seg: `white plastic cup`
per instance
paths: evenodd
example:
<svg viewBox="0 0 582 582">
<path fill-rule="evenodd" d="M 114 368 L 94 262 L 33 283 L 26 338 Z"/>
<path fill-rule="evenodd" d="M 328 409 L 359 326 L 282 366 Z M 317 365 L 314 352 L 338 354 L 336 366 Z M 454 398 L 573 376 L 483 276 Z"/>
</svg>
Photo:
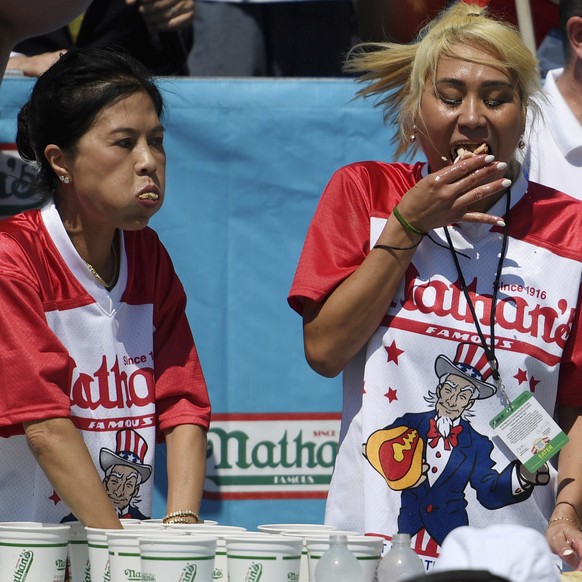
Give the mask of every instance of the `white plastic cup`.
<svg viewBox="0 0 582 582">
<path fill-rule="evenodd" d="M 268 535 L 252 535 L 226 537 L 228 572 L 228 582 L 247 582 L 253 580 L 264 580 L 270 582 L 293 582 L 299 580 L 303 539 L 272 534 Z"/>
<path fill-rule="evenodd" d="M 229 537 L 241 537 L 249 536 L 254 537 L 258 535 L 263 536 L 270 535 L 265 533 L 255 532 L 248 532 L 244 527 L 238 526 L 230 526 L 212 525 L 200 524 L 203 526 L 193 527 L 187 531 L 189 535 L 211 535 L 217 537 L 217 541 L 214 566 L 213 580 L 218 580 L 224 582 L 228 581 L 228 567 L 226 545 L 226 539 Z"/>
<path fill-rule="evenodd" d="M 110 579 L 110 568 L 108 551 L 107 536 L 107 532 L 120 532 L 124 529 L 112 529 L 85 527 L 87 537 L 90 568 L 91 582 L 103 582 Z"/>
<path fill-rule="evenodd" d="M 362 578 L 363 582 L 374 582 L 375 578 L 375 574 L 381 555 L 385 539 L 378 536 L 371 536 L 357 535 L 347 537 L 347 547 L 355 556 L 358 560 L 362 573 Z M 318 560 L 329 548 L 330 535 L 320 535 L 316 534 L 306 538 L 306 543 L 308 558 L 309 580 L 315 582 L 315 570 Z"/>
<path fill-rule="evenodd" d="M 70 582 L 90 582 L 90 566 L 88 552 L 88 545 L 86 531 L 84 526 L 80 521 L 66 522 L 70 526 L 68 546 L 68 561 Z"/>
<path fill-rule="evenodd" d="M 173 535 L 187 535 L 187 532 L 170 532 L 165 528 L 158 529 L 151 526 L 140 526 L 140 524 L 132 524 L 128 527 L 124 525 L 124 530 L 110 530 L 106 532 L 109 561 L 110 582 L 134 582 L 141 579 L 141 566 L 139 544 L 139 538 L 144 537 L 151 536 L 157 539 L 160 535 L 164 536 Z"/>
<path fill-rule="evenodd" d="M 70 526 L 66 525 L 35 522 L 1 522 L 0 527 L 0 582 L 13 582 L 17 580 L 33 582 L 48 580 L 52 582 L 64 582 L 66 569 Z"/>
<path fill-rule="evenodd" d="M 322 524 L 311 524 L 289 523 L 283 523 L 281 524 L 262 524 L 257 527 L 258 531 L 268 533 L 280 534 L 283 532 L 288 532 L 299 531 L 302 533 L 308 532 L 331 531 L 337 530 L 334 526 Z"/>
<path fill-rule="evenodd" d="M 108 553 L 110 578 L 111 582 L 134 582 L 141 579 L 141 567 L 138 536 L 147 528 L 136 529 L 125 529 L 114 531 L 110 531 L 106 533 Z"/>
<path fill-rule="evenodd" d="M 139 538 L 139 544 L 141 563 L 142 582 L 212 582 L 217 538 L 212 536 L 184 535 L 162 535 L 156 536 L 150 534 Z"/>
</svg>

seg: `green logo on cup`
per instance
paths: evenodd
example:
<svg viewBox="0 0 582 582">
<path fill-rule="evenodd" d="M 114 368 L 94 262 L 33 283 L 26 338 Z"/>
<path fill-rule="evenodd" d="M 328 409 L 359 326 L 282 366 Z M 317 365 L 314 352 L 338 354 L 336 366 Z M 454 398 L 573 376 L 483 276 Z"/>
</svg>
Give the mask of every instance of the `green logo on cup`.
<svg viewBox="0 0 582 582">
<path fill-rule="evenodd" d="M 248 570 L 245 578 L 245 582 L 257 582 L 261 579 L 263 568 L 262 564 L 253 562 L 250 566 Z"/>
<path fill-rule="evenodd" d="M 222 569 L 218 568 L 214 568 L 213 575 L 213 580 L 219 580 L 223 578 L 224 576 Z"/>
<path fill-rule="evenodd" d="M 87 561 L 84 569 L 83 576 L 83 582 L 91 582 L 90 567 L 90 563 L 88 559 Z"/>
<path fill-rule="evenodd" d="M 24 582 L 26 579 L 34 558 L 34 553 L 29 550 L 25 550 L 20 554 L 13 577 L 13 582 Z"/>
<path fill-rule="evenodd" d="M 195 564 L 187 564 L 183 569 L 182 573 L 180 577 L 179 582 L 192 582 L 196 579 L 197 567 Z"/>
</svg>

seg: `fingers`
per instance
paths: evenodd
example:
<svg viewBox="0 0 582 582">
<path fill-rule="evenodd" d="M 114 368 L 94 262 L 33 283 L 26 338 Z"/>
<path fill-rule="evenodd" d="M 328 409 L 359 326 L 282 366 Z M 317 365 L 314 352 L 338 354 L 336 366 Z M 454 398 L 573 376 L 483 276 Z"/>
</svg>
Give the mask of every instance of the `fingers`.
<svg viewBox="0 0 582 582">
<path fill-rule="evenodd" d="M 139 10 L 148 26 L 154 30 L 159 32 L 176 30 L 189 24 L 193 21 L 194 15 L 194 0 L 141 0 L 139 3 Z"/>
<path fill-rule="evenodd" d="M 578 568 L 582 554 L 582 540 L 579 539 L 580 531 L 576 528 L 569 525 L 553 524 L 546 530 L 546 538 L 553 552 L 561 558 L 569 567 L 574 569 Z"/>
</svg>

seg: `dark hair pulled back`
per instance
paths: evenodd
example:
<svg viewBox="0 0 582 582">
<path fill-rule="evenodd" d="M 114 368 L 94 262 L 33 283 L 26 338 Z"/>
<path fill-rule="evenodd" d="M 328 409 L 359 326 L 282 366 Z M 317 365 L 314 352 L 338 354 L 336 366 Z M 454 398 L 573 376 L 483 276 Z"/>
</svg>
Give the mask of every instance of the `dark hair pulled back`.
<svg viewBox="0 0 582 582">
<path fill-rule="evenodd" d="M 151 74 L 144 65 L 118 48 L 76 48 L 67 52 L 36 81 L 29 100 L 18 113 L 16 143 L 20 156 L 27 161 L 35 162 L 38 168 L 34 186 L 38 193 L 46 197 L 54 194 L 58 183 L 58 179 L 43 153 L 47 145 L 55 144 L 64 151 L 72 153 L 78 141 L 92 126 L 96 117 L 104 108 L 136 93 L 144 92 L 150 97 L 159 116 L 163 114 L 163 98 Z"/>
</svg>

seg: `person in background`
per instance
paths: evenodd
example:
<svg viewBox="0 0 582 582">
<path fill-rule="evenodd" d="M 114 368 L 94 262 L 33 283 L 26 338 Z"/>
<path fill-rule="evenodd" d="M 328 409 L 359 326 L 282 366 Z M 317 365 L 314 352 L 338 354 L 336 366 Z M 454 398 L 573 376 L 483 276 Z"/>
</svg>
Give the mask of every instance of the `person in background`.
<svg viewBox="0 0 582 582">
<path fill-rule="evenodd" d="M 355 0 L 359 36 L 365 42 L 393 42 L 406 43 L 412 41 L 420 29 L 438 14 L 441 10 L 450 5 L 452 0 Z M 536 46 L 540 46 L 550 31 L 558 27 L 558 0 L 529 0 L 532 16 Z M 517 14 L 515 0 L 477 0 L 476 3 L 482 6 L 488 6 L 491 12 L 517 26 Z"/>
<path fill-rule="evenodd" d="M 89 0 L 3 0 L 0 4 L 0 82 L 1 82 L 10 54 L 16 44 L 25 38 L 45 32 L 63 25 L 72 20 L 89 4 Z"/>
<path fill-rule="evenodd" d="M 121 47 L 144 64 L 154 75 L 188 75 L 187 59 L 193 43 L 194 0 L 94 0 L 82 15 L 61 28 L 26 40 L 15 46 L 15 52 L 7 66 L 12 72 L 19 71 L 28 76 L 38 76 L 57 60 L 60 53 L 75 46 L 82 47 L 97 47 L 112 46 Z"/>
<path fill-rule="evenodd" d="M 197 0 L 194 24 L 195 44 L 189 56 L 188 64 L 191 76 L 248 77 L 334 77 L 343 75 L 342 67 L 346 54 L 353 45 L 355 24 L 352 0 L 303 0 L 281 1 L 276 0 L 243 2 L 228 0 Z"/>
<path fill-rule="evenodd" d="M 390 538 L 395 532 L 408 533 L 428 567 L 437 560 L 442 539 L 456 527 L 509 523 L 549 532 L 553 552 L 574 567 L 582 564 L 582 533 L 576 511 L 582 511 L 582 446 L 582 340 L 580 283 L 582 278 L 582 203 L 524 178 L 516 158 L 532 96 L 541 89 L 536 61 L 514 27 L 491 16 L 479 5 L 457 1 L 428 24 L 414 43 L 365 45 L 351 55 L 346 68 L 364 84 L 358 95 L 373 98 L 396 128 L 396 157 L 422 150 L 427 162 L 405 163 L 357 162 L 337 170 L 327 185 L 312 219 L 287 301 L 302 317 L 306 360 L 315 371 L 328 378 L 343 373 L 343 405 L 339 448 L 326 507 L 326 522 L 339 528 Z M 559 455 L 557 475 L 553 465 L 527 471 L 490 424 L 512 401 L 532 394 L 548 424 L 557 409 L 561 429 L 571 438 Z M 429 390 L 435 373 L 439 386 Z"/>
<path fill-rule="evenodd" d="M 17 144 L 20 155 L 38 165 L 35 188 L 46 196 L 41 209 L 23 212 L 0 222 L 0 324 L 2 347 L 0 361 L 0 474 L 2 497 L 0 520 L 57 522 L 74 518 L 89 526 L 119 528 L 122 503 L 108 497 L 119 494 L 109 481 L 113 465 L 130 467 L 140 477 L 133 482 L 132 510 L 151 518 L 155 441 L 166 440 L 168 489 L 166 522 L 197 523 L 203 487 L 210 408 L 207 388 L 185 312 L 186 296 L 166 250 L 148 223 L 164 201 L 166 156 L 164 150 L 163 99 L 145 66 L 117 49 L 71 49 L 39 78 L 18 116 Z M 117 471 L 118 483 L 127 476 Z"/>
<path fill-rule="evenodd" d="M 560 15 L 565 67 L 548 71 L 544 84 L 544 98 L 540 99 L 540 105 L 543 115 L 531 119 L 531 128 L 526 134 L 526 146 L 524 158 L 524 167 L 530 181 L 538 182 L 582 200 L 582 0 L 560 0 Z"/>
</svg>

